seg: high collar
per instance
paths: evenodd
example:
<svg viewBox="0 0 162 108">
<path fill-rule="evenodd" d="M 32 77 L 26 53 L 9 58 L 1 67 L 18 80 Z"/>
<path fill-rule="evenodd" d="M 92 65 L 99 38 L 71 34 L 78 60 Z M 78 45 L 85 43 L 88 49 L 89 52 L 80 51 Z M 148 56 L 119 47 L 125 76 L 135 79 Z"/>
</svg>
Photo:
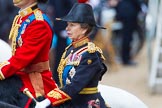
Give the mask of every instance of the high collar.
<svg viewBox="0 0 162 108">
<path fill-rule="evenodd" d="M 90 41 L 88 37 L 84 37 L 76 41 L 72 42 L 72 46 L 75 48 L 79 47 L 89 42 Z"/>
<path fill-rule="evenodd" d="M 19 11 L 19 15 L 22 17 L 26 16 L 32 13 L 33 11 L 34 10 L 38 8 L 37 3 L 36 1 L 35 3 L 34 3 L 31 5 L 27 7 L 26 8 Z"/>
</svg>

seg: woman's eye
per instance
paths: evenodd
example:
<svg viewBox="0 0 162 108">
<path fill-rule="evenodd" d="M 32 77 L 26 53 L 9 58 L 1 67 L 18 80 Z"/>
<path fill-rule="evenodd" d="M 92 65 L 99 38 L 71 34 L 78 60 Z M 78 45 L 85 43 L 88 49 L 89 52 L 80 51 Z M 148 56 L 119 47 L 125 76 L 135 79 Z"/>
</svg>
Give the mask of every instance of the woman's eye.
<svg viewBox="0 0 162 108">
<path fill-rule="evenodd" d="M 71 24 L 71 26 L 74 26 L 74 24 Z"/>
</svg>

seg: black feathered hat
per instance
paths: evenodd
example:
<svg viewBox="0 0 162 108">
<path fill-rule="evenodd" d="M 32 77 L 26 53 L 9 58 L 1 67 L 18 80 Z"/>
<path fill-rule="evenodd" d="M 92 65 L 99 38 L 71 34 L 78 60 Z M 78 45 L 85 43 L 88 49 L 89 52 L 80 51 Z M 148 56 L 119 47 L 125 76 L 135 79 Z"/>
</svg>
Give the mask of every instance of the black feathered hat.
<svg viewBox="0 0 162 108">
<path fill-rule="evenodd" d="M 95 18 L 93 13 L 93 9 L 92 9 L 91 5 L 83 3 L 75 3 L 67 15 L 61 18 L 56 18 L 56 20 L 68 21 L 69 22 L 85 23 L 89 24 L 89 25 L 97 27 L 102 29 L 106 29 L 105 28 L 96 24 Z"/>
</svg>

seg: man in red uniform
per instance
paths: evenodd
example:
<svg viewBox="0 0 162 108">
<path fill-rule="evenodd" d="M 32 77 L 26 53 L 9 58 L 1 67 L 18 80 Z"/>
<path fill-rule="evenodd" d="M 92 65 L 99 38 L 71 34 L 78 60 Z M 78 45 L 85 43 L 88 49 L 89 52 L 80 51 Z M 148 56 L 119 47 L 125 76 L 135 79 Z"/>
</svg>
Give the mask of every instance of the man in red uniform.
<svg viewBox="0 0 162 108">
<path fill-rule="evenodd" d="M 53 80 L 52 78 L 52 74 L 49 67 L 49 52 L 52 38 L 53 34 L 52 30 L 50 26 L 50 22 L 47 16 L 38 8 L 37 3 L 44 3 L 48 1 L 46 0 L 13 0 L 14 6 L 19 7 L 20 9 L 19 13 L 15 18 L 13 22 L 9 37 L 12 43 L 12 57 L 7 61 L 0 63 L 0 80 L 6 80 L 10 77 L 16 74 L 16 75 L 20 77 L 23 83 L 22 91 L 26 88 L 28 88 L 31 93 L 35 98 L 37 97 L 46 95 L 49 92 L 55 88 L 57 93 L 57 94 L 62 97 L 58 99 L 56 95 L 56 104 L 58 104 L 63 101 L 69 99 L 70 97 L 63 92 L 62 92 L 58 89 L 56 84 Z M 27 108 L 31 100 L 26 104 Z"/>
</svg>

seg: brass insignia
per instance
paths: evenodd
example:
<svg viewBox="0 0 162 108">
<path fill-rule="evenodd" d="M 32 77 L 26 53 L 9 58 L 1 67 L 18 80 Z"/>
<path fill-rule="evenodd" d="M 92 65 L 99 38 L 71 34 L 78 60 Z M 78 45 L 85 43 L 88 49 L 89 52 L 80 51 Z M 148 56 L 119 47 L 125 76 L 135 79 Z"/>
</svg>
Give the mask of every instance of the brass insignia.
<svg viewBox="0 0 162 108">
<path fill-rule="evenodd" d="M 29 19 L 25 19 L 27 20 L 25 21 L 29 23 L 31 21 Z"/>
<path fill-rule="evenodd" d="M 47 94 L 50 98 L 51 97 L 57 99 L 61 99 L 62 97 L 62 95 L 60 93 L 53 90 L 51 91 Z"/>
<path fill-rule="evenodd" d="M 73 66 L 69 73 L 70 77 L 73 78 L 76 72 L 75 68 Z"/>
<path fill-rule="evenodd" d="M 91 62 L 93 61 L 89 59 L 87 62 L 89 64 L 93 63 Z"/>
<path fill-rule="evenodd" d="M 67 77 L 66 82 L 66 84 L 70 84 L 71 82 Z"/>
<path fill-rule="evenodd" d="M 20 48 L 21 47 L 23 43 L 21 36 L 18 40 L 18 44 Z"/>
</svg>

